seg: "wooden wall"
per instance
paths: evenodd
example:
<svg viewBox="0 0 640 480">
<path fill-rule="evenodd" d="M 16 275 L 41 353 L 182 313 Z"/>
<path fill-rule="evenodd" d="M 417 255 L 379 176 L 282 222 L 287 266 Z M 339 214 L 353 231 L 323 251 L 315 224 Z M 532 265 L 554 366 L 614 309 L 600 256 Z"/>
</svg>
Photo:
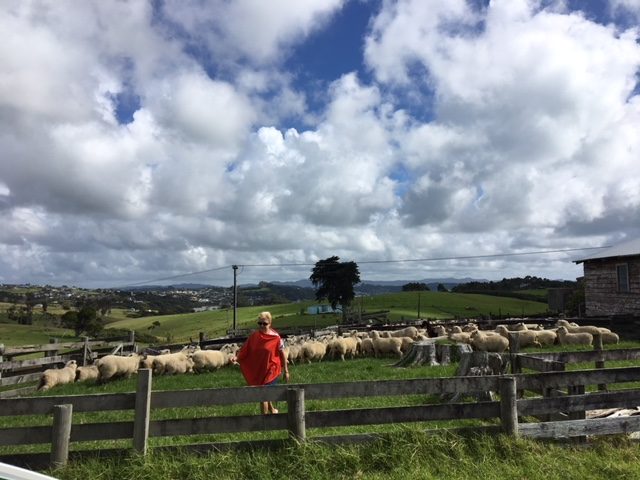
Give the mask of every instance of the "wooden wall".
<svg viewBox="0 0 640 480">
<path fill-rule="evenodd" d="M 586 316 L 635 315 L 640 315 L 640 256 L 621 259 L 603 259 L 589 260 L 584 262 Z M 630 292 L 618 292 L 616 265 L 628 263 Z"/>
</svg>

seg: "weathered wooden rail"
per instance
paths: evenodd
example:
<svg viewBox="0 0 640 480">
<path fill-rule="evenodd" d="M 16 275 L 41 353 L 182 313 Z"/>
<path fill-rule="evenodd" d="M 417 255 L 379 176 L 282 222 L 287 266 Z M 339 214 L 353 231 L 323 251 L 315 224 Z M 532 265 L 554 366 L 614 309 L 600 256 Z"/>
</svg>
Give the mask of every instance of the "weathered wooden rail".
<svg viewBox="0 0 640 480">
<path fill-rule="evenodd" d="M 145 454 L 149 448 L 168 449 L 218 450 L 246 446 L 275 447 L 290 441 L 354 442 L 376 438 L 375 434 L 307 436 L 308 430 L 332 427 L 473 419 L 489 421 L 484 430 L 538 438 L 553 438 L 635 432 L 640 430 L 640 417 L 589 420 L 574 416 L 588 410 L 614 407 L 627 408 L 640 405 L 640 388 L 587 393 L 586 386 L 602 384 L 617 385 L 640 381 L 640 366 L 580 371 L 474 377 L 460 377 L 290 385 L 267 387 L 247 387 L 173 391 L 152 391 L 151 370 L 139 370 L 137 392 L 92 395 L 50 396 L 0 400 L 0 417 L 8 417 L 42 415 L 46 425 L 0 427 L 0 452 L 10 447 L 40 444 L 50 445 L 50 453 L 6 453 L 0 456 L 0 461 L 35 468 L 51 465 L 61 465 L 70 460 L 98 454 L 97 450 L 70 449 L 70 444 L 91 441 L 102 442 L 99 455 L 121 455 L 132 450 Z M 479 391 L 499 392 L 499 401 L 448 403 L 433 403 L 433 397 L 427 397 L 423 405 L 377 408 L 359 408 L 324 410 L 307 409 L 305 401 L 414 395 L 436 396 L 462 392 L 471 395 Z M 225 410 L 215 411 L 213 416 L 193 418 L 193 413 L 172 419 L 154 420 L 151 415 L 162 410 L 198 407 L 214 407 L 258 402 L 264 400 L 286 402 L 286 412 L 273 415 L 240 415 L 224 416 Z M 203 443 L 185 446 L 183 441 L 176 441 L 180 446 L 153 446 L 153 438 L 185 436 L 282 431 L 285 437 L 273 440 Z M 134 411 L 133 421 L 86 423 L 87 417 L 75 423 L 73 416 L 79 412 Z M 518 390 L 544 391 L 550 389 L 565 390 L 564 396 L 550 397 L 518 398 Z M 541 416 L 562 411 L 568 420 L 548 422 L 522 422 L 523 417 Z M 113 448 L 104 441 L 123 440 L 130 442 L 130 448 Z"/>
</svg>

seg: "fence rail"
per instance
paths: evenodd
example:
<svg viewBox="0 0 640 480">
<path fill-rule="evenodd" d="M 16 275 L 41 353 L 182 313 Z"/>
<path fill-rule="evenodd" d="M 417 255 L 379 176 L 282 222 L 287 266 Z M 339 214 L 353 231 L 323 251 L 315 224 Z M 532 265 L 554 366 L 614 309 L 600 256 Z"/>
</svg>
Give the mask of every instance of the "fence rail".
<svg viewBox="0 0 640 480">
<path fill-rule="evenodd" d="M 243 387 L 174 391 L 152 391 L 151 370 L 139 370 L 137 392 L 125 393 L 37 397 L 0 400 L 0 416 L 54 415 L 52 425 L 0 428 L 0 443 L 1 447 L 42 444 L 51 444 L 51 455 L 25 453 L 0 456 L 0 460 L 10 463 L 33 466 L 47 459 L 46 464 L 61 465 L 70 457 L 79 459 L 83 451 L 69 451 L 69 443 L 93 441 L 130 440 L 133 449 L 144 454 L 149 449 L 149 438 L 252 432 L 284 431 L 299 441 L 306 441 L 308 429 L 401 423 L 478 419 L 498 423 L 485 428 L 536 438 L 550 438 L 632 432 L 640 430 L 640 417 L 588 420 L 581 417 L 588 410 L 617 407 L 628 408 L 640 405 L 640 389 L 633 388 L 608 392 L 586 392 L 586 387 L 603 383 L 620 388 L 624 383 L 640 381 L 640 367 L 605 369 L 477 377 L 457 377 L 336 383 L 286 385 L 270 387 Z M 499 392 L 500 401 L 451 403 L 426 403 L 422 405 L 375 408 L 357 408 L 326 410 L 307 409 L 304 404 L 310 400 L 421 395 L 427 396 L 461 392 L 470 395 L 486 390 Z M 255 403 L 266 400 L 286 402 L 286 413 L 271 415 L 242 415 L 152 420 L 151 414 L 159 410 Z M 90 423 L 73 423 L 73 413 L 116 411 L 134 411 L 134 421 Z M 563 411 L 567 420 L 560 422 L 519 423 L 523 416 L 542 416 Z M 313 436 L 313 440 L 329 442 L 356 441 L 372 438 L 372 434 L 325 436 Z M 546 389 L 562 389 L 562 396 L 525 398 L 517 398 L 521 390 L 542 391 Z M 226 448 L 234 442 L 189 446 L 195 449 Z M 123 450 L 103 448 L 101 455 L 117 454 Z M 270 443 L 244 441 L 238 445 L 266 445 Z M 282 445 L 283 439 L 273 441 L 273 445 Z M 84 451 L 88 456 L 96 451 Z"/>
</svg>

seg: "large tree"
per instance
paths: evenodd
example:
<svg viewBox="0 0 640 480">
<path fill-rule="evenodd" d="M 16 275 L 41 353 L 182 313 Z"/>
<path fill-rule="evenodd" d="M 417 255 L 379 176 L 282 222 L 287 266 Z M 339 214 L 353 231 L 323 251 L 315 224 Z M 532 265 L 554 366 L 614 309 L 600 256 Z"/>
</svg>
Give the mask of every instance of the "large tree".
<svg viewBox="0 0 640 480">
<path fill-rule="evenodd" d="M 343 322 L 346 318 L 347 312 L 349 306 L 355 297 L 354 286 L 361 281 L 358 267 L 355 262 L 341 262 L 338 256 L 333 256 L 315 263 L 310 279 L 316 290 L 315 295 L 317 300 L 327 299 L 335 310 L 337 304 L 341 305 L 342 310 Z"/>
</svg>

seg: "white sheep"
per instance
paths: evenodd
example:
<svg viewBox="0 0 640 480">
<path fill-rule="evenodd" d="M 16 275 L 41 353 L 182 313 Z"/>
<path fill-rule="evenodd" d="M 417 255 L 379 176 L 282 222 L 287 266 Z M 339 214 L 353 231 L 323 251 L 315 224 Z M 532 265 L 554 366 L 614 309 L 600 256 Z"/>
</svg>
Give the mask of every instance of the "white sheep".
<svg viewBox="0 0 640 480">
<path fill-rule="evenodd" d="M 404 337 L 408 337 L 414 340 L 417 338 L 419 333 L 417 328 L 413 326 L 408 327 L 390 332 L 390 336 L 400 338 Z"/>
<path fill-rule="evenodd" d="M 288 355 L 288 362 L 294 365 L 299 360 L 300 360 L 302 350 L 302 346 L 297 344 L 296 344 L 289 346 Z"/>
<path fill-rule="evenodd" d="M 403 355 L 401 350 L 402 344 L 402 340 L 398 338 L 392 337 L 385 338 L 381 338 L 379 332 L 375 331 L 371 331 L 371 338 L 373 342 L 374 354 L 375 358 L 376 357 L 387 354 L 391 354 L 400 357 Z"/>
<path fill-rule="evenodd" d="M 566 328 L 568 333 L 588 333 L 592 335 L 596 335 L 601 333 L 602 331 L 599 327 L 588 325 L 581 326 L 573 322 L 569 322 L 563 319 L 559 319 L 556 323 L 556 326 Z"/>
<path fill-rule="evenodd" d="M 99 382 L 105 382 L 113 378 L 123 376 L 127 378 L 134 374 L 138 371 L 140 363 L 140 356 L 137 354 L 133 354 L 129 356 L 107 355 L 99 359 L 95 362 L 99 371 Z"/>
<path fill-rule="evenodd" d="M 512 334 L 517 335 L 519 342 L 519 348 L 525 348 L 531 346 L 541 347 L 541 344 L 537 340 L 537 331 L 533 330 L 509 331 L 504 325 L 500 325 L 494 330 L 509 341 L 509 335 Z"/>
<path fill-rule="evenodd" d="M 603 345 L 604 344 L 615 344 L 619 343 L 619 338 L 618 334 L 615 333 L 610 331 L 608 332 L 602 331 L 598 334 L 601 336 Z"/>
<path fill-rule="evenodd" d="M 76 374 L 76 382 L 86 381 L 93 380 L 98 380 L 99 376 L 99 371 L 97 365 L 88 365 L 86 366 L 81 366 L 77 367 Z"/>
<path fill-rule="evenodd" d="M 491 335 L 477 330 L 472 332 L 470 338 L 470 344 L 475 350 L 500 353 L 504 352 L 509 346 L 509 341 L 504 337 L 500 335 Z"/>
<path fill-rule="evenodd" d="M 193 369 L 197 374 L 205 371 L 214 371 L 229 364 L 231 358 L 229 354 L 218 350 L 199 350 L 201 351 L 194 352 L 191 358 L 193 362 Z"/>
<path fill-rule="evenodd" d="M 470 340 L 471 333 L 467 332 L 457 331 L 453 331 L 453 330 L 448 334 L 448 338 L 452 341 L 460 343 L 464 343 L 469 344 Z"/>
<path fill-rule="evenodd" d="M 536 335 L 536 339 L 540 345 L 552 345 L 557 343 L 557 332 L 552 329 L 545 329 L 541 330 L 536 330 L 537 334 Z"/>
<path fill-rule="evenodd" d="M 71 360 L 66 363 L 64 367 L 60 369 L 48 369 L 43 372 L 40 378 L 40 381 L 37 389 L 41 391 L 45 391 L 50 389 L 57 385 L 72 383 L 75 381 L 76 375 L 77 364 L 75 360 Z"/>
<path fill-rule="evenodd" d="M 374 351 L 373 340 L 370 338 L 364 338 L 361 343 L 361 354 L 364 356 L 374 356 Z"/>
<path fill-rule="evenodd" d="M 401 349 L 402 353 L 407 353 L 410 349 L 414 342 L 414 341 L 415 340 L 410 337 L 400 337 L 401 342 L 402 340 Z"/>
<path fill-rule="evenodd" d="M 156 357 L 153 362 L 153 371 L 154 375 L 160 375 L 165 374 L 172 375 L 178 373 L 187 373 L 193 371 L 193 361 L 191 358 L 192 353 L 184 353 L 189 351 L 187 350 Z M 201 350 L 197 349 L 193 354 L 194 354 Z"/>
<path fill-rule="evenodd" d="M 432 328 L 432 330 L 434 335 L 438 337 L 445 336 L 447 335 L 447 331 L 445 327 L 442 325 L 437 325 Z"/>
<path fill-rule="evenodd" d="M 557 329 L 558 342 L 562 345 L 591 345 L 593 341 L 593 335 L 587 332 L 569 333 L 566 327 L 562 326 Z"/>
<path fill-rule="evenodd" d="M 301 356 L 302 360 L 308 363 L 312 363 L 312 361 L 321 361 L 325 357 L 327 349 L 327 345 L 321 342 L 317 341 L 311 341 L 305 342 L 302 346 L 302 352 Z"/>
</svg>

